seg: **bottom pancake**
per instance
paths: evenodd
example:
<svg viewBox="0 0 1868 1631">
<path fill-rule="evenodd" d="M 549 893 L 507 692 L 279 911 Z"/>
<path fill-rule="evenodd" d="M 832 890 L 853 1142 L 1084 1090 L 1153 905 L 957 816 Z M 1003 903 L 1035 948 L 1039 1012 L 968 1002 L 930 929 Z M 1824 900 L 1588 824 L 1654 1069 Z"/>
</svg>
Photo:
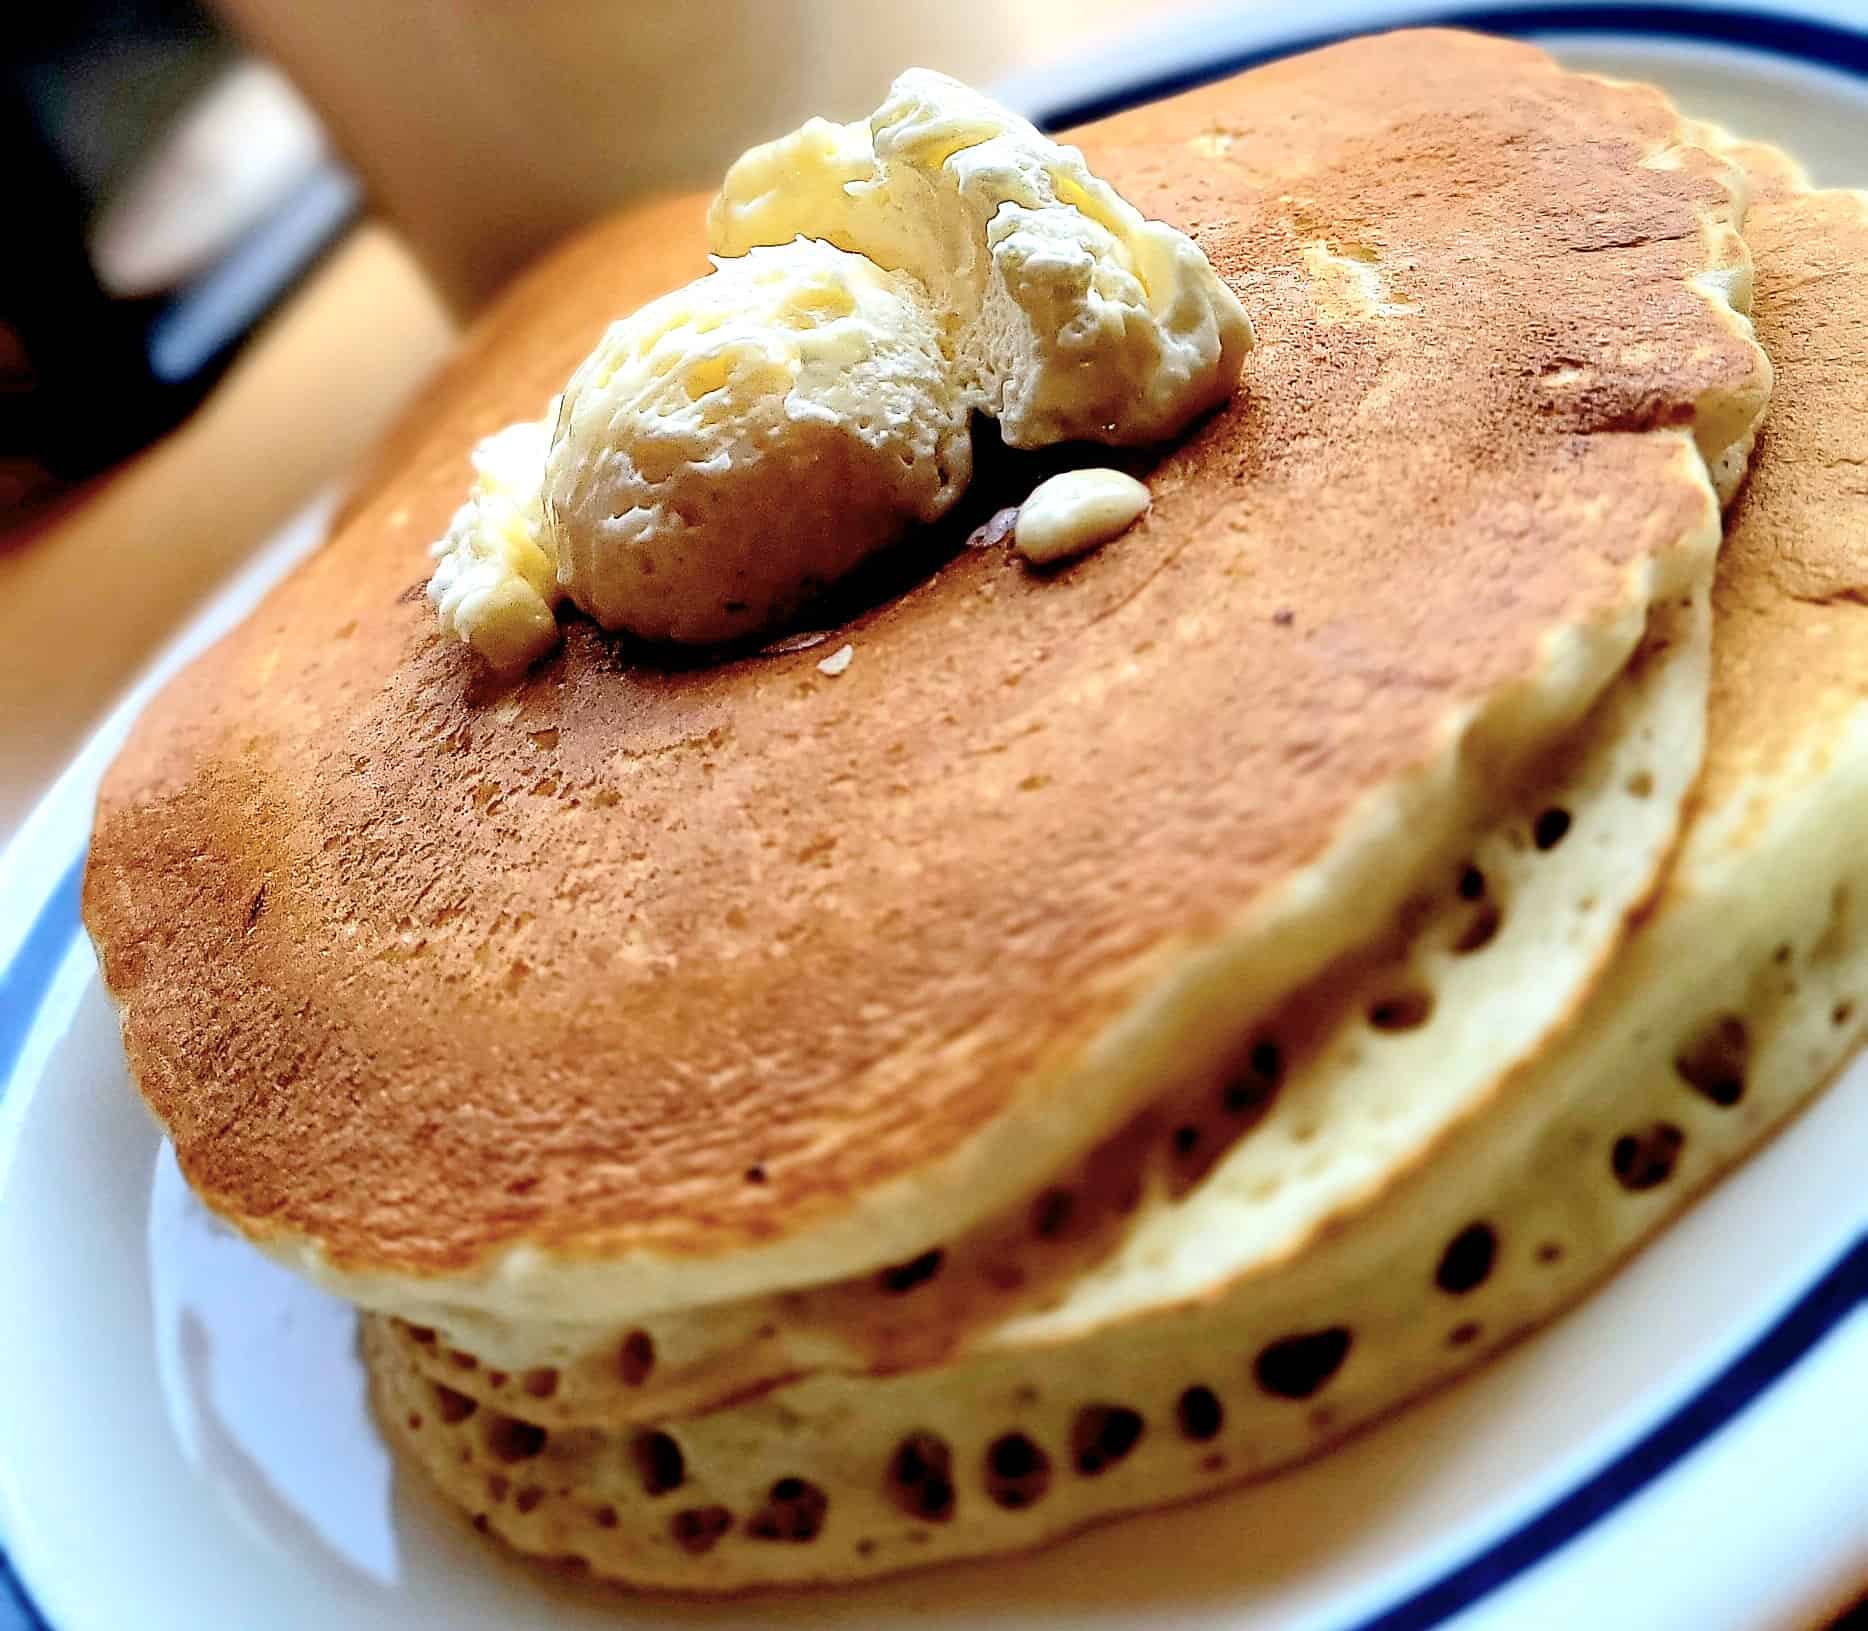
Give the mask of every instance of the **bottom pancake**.
<svg viewBox="0 0 1868 1631">
<path fill-rule="evenodd" d="M 1439 1257 L 1410 1228 L 1406 1248 L 1342 1263 L 1357 1251 L 1324 1254 L 1272 1301 L 1156 1328 L 1118 1350 L 1014 1356 L 898 1379 L 821 1378 L 697 1419 L 622 1429 L 539 1428 L 434 1382 L 399 1348 L 386 1317 L 366 1316 L 362 1343 L 384 1431 L 454 1507 L 519 1553 L 639 1588 L 713 1594 L 777 1585 L 836 1584 L 949 1561 L 1028 1550 L 1107 1518 L 1196 1498 L 1306 1459 L 1477 1362 L 1578 1299 L 1655 1229 L 1809 1097 L 1860 1042 L 1860 1023 L 1835 1026 L 1839 1008 L 1868 1013 L 1868 935 L 1821 935 L 1799 973 L 1758 978 L 1748 1020 L 1750 1103 L 1745 1115 L 1683 1111 L 1674 1057 L 1657 1049 L 1639 1066 L 1625 1131 L 1602 1149 L 1600 1104 L 1579 1103 L 1472 1200 L 1487 1216 L 1456 1227 L 1447 1212 Z M 1603 1168 L 1617 1187 L 1605 1206 Z M 1449 1290 L 1475 1272 L 1482 1285 Z M 1868 868 L 1850 881 L 1868 891 Z"/>
<path fill-rule="evenodd" d="M 1745 149 L 1761 189 L 1746 226 L 1757 263 L 1756 321 L 1779 367 L 1778 402 L 1733 519 L 1717 585 L 1709 758 L 1695 813 L 1663 892 L 1562 1039 L 1346 1226 L 1212 1300 L 1065 1336 L 1039 1320 L 960 1361 L 890 1376 L 825 1373 L 692 1414 L 617 1426 L 564 1421 L 555 1374 L 511 1377 L 497 1406 L 439 1381 L 451 1364 L 484 1395 L 482 1368 L 430 1353 L 385 1318 L 366 1321 L 364 1345 L 386 1429 L 451 1502 L 525 1554 L 583 1560 L 595 1573 L 637 1585 L 717 1593 L 768 1584 L 842 1581 L 945 1560 L 1025 1549 L 1117 1513 L 1164 1505 L 1304 1458 L 1440 1382 L 1572 1303 L 1813 1094 L 1859 1046 L 1868 1012 L 1868 494 L 1849 475 L 1868 461 L 1860 406 L 1868 360 L 1868 210 L 1859 194 L 1802 194 L 1783 160 Z"/>
</svg>

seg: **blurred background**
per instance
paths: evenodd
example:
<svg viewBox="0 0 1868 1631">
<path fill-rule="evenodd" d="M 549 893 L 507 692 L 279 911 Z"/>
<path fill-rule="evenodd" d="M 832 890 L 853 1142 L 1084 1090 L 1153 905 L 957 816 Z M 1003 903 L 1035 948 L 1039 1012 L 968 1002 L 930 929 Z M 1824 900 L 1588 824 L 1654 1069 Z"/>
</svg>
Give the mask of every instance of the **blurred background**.
<svg viewBox="0 0 1868 1631">
<path fill-rule="evenodd" d="M 194 604 L 285 520 L 332 486 L 393 417 L 477 308 L 553 240 L 602 212 L 661 191 L 710 186 L 742 148 L 819 113 L 847 119 L 868 112 L 899 68 L 923 63 L 983 85 L 1097 48 L 1190 0 L 939 0 L 389 0 L 68 0 L 0 7 L 0 137 L 12 186 L 13 251 L 0 261 L 0 832 L 9 831 L 95 718 Z M 57 661 L 62 645 L 82 626 L 87 662 Z"/>
</svg>

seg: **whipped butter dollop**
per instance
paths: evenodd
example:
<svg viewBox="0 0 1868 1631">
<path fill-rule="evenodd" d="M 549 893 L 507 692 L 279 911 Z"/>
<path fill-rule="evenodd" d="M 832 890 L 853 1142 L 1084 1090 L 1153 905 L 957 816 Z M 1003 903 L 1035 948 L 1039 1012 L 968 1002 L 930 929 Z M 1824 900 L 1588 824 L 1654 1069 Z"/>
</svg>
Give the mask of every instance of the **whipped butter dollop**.
<svg viewBox="0 0 1868 1631">
<path fill-rule="evenodd" d="M 827 243 L 807 241 L 716 262 L 715 271 L 613 325 L 568 385 L 543 475 L 545 501 L 558 542 L 558 576 L 573 602 L 599 622 L 662 641 L 707 642 L 731 639 L 771 625 L 917 522 L 933 521 L 950 509 L 971 478 L 969 404 L 945 364 L 937 322 L 910 281 Z"/>
<path fill-rule="evenodd" d="M 613 325 L 542 420 L 508 427 L 475 451 L 475 487 L 439 544 L 430 594 L 444 626 L 503 671 L 524 666 L 556 642 L 555 605 L 564 596 L 605 627 L 660 641 L 708 642 L 737 638 L 773 624 L 906 531 L 949 510 L 970 479 L 969 419 L 976 411 L 997 418 L 1006 444 L 1024 449 L 1072 439 L 1134 445 L 1168 438 L 1234 391 L 1253 331 L 1237 299 L 1189 237 L 1139 213 L 1082 160 L 1010 111 L 942 74 L 909 70 L 870 119 L 843 126 L 818 120 L 737 160 L 708 216 L 713 272 Z"/>
<path fill-rule="evenodd" d="M 1164 223 L 1147 219 L 1088 167 L 1080 150 L 1051 141 L 1024 119 L 952 78 L 926 70 L 908 70 L 869 120 L 841 126 L 814 119 L 792 134 L 749 151 L 731 167 L 709 217 L 710 245 L 726 255 L 803 236 L 823 239 L 915 277 L 950 322 L 957 366 L 1010 447 L 1030 448 L 1073 439 L 1132 445 L 1165 439 L 1232 392 L 1253 335 L 1241 305 L 1191 238 Z"/>
<path fill-rule="evenodd" d="M 482 440 L 473 451 L 474 482 L 469 497 L 453 516 L 446 534 L 432 549 L 438 562 L 426 590 L 444 626 L 477 649 L 496 670 L 521 668 L 557 642 L 556 606 L 562 595 L 555 541 L 549 533 L 542 505 L 542 485 L 556 403 L 545 420 L 516 423 Z"/>
</svg>

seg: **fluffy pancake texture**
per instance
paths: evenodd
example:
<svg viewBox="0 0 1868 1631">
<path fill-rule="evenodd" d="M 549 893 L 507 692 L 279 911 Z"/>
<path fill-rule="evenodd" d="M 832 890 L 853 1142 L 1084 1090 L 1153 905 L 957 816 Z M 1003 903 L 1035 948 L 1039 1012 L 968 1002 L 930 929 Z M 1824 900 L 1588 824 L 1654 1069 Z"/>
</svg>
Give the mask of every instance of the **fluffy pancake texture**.
<svg viewBox="0 0 1868 1631">
<path fill-rule="evenodd" d="M 1602 698 L 1641 641 L 1651 610 L 1703 583 L 1718 523 L 1701 461 L 1728 464 L 1762 408 L 1769 372 L 1730 298 L 1742 282 L 1736 168 L 1688 145 L 1659 94 L 1566 76 L 1533 50 L 1448 34 L 1342 46 L 1083 131 L 1091 162 L 1144 210 L 1192 233 L 1258 324 L 1244 393 L 1153 466 L 1151 512 L 1117 543 L 1045 580 L 992 552 L 928 542 L 925 576 L 865 610 L 838 610 L 855 661 L 833 681 L 799 650 L 676 667 L 575 625 L 562 653 L 512 688 L 490 690 L 409 593 L 461 490 L 473 440 L 542 401 L 621 306 L 699 267 L 699 205 L 600 230 L 526 281 L 477 333 L 327 548 L 153 705 L 103 789 L 85 899 L 134 1070 L 196 1188 L 248 1234 L 365 1300 L 541 1318 L 572 1309 L 616 1318 L 826 1281 L 906 1261 L 1033 1193 L 1149 1103 L 1230 1059 L 1242 1020 L 1363 946 L 1462 836 L 1487 787 L 1557 741 Z"/>
<path fill-rule="evenodd" d="M 1034 1545 L 1111 1514 L 1177 1500 L 1305 1457 L 1472 1363 L 1576 1299 L 1802 1104 L 1860 1046 L 1868 1020 L 1868 510 L 1868 193 L 1806 193 L 1794 165 L 1767 147 L 1737 147 L 1758 188 L 1745 228 L 1757 260 L 1756 321 L 1779 370 L 1776 398 L 1716 576 L 1706 768 L 1668 877 L 1592 992 L 1546 1049 L 1441 1140 L 1429 1160 L 1391 1170 L 1368 1207 L 1265 1271 L 1147 1315 L 1064 1332 L 1029 1321 L 961 1361 L 889 1375 L 817 1374 L 710 1409 L 637 1422 L 551 1414 L 586 1379 L 548 1369 L 507 1377 L 397 1321 L 369 1319 L 365 1349 L 387 1427 L 451 1498 L 520 1551 L 583 1558 L 598 1572 L 644 1584 L 715 1591 L 763 1583 L 837 1580 Z M 1514 917 L 1545 914 L 1532 879 L 1489 864 L 1511 889 L 1477 968 L 1507 940 Z M 649 1387 L 658 1355 L 637 1336 L 606 1356 L 624 1387 Z M 1534 819 L 1519 848 L 1554 860 L 1587 835 L 1580 823 L 1545 847 Z M 1644 769 L 1617 762 L 1625 798 L 1638 802 L 1660 794 Z M 1491 878 L 1453 892 L 1475 906 L 1498 887 Z"/>
</svg>

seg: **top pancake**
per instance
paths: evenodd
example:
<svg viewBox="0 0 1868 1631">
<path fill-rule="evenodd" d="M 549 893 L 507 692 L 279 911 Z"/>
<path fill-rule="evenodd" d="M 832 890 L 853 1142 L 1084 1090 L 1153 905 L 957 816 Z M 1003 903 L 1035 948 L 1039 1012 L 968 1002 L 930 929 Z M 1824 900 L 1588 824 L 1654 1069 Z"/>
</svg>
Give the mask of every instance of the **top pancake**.
<svg viewBox="0 0 1868 1631">
<path fill-rule="evenodd" d="M 1242 296 L 1260 331 L 1241 397 L 1160 461 L 1151 516 L 1118 543 L 1053 577 L 1031 576 L 999 551 L 968 551 L 840 629 L 856 657 L 840 679 L 816 671 L 823 649 L 668 671 L 576 622 L 561 652 L 515 687 L 495 691 L 415 593 L 483 433 L 536 411 L 614 315 L 701 266 L 698 200 L 602 226 L 524 280 L 423 401 L 328 546 L 153 704 L 103 788 L 84 901 L 136 1074 L 197 1189 L 254 1237 L 351 1276 L 447 1277 L 449 1294 L 542 1307 L 573 1283 L 617 1311 L 831 1278 L 912 1253 L 1027 1191 L 1154 1089 L 1182 1044 L 1197 1054 L 1252 976 L 1289 980 L 1345 942 L 1374 890 L 1405 887 L 1418 835 L 1452 819 L 1459 732 L 1531 740 L 1576 718 L 1631 651 L 1648 604 L 1705 560 L 1717 516 L 1682 426 L 1714 460 L 1747 435 L 1768 389 L 1764 359 L 1706 275 L 1740 268 L 1733 168 L 1689 147 L 1659 93 L 1564 75 L 1536 50 L 1447 33 L 1355 42 L 1196 92 L 1082 132 L 1092 163 L 1142 208 L 1190 231 Z M 1265 952 L 1275 905 L 1310 909 L 1304 945 Z"/>
</svg>

